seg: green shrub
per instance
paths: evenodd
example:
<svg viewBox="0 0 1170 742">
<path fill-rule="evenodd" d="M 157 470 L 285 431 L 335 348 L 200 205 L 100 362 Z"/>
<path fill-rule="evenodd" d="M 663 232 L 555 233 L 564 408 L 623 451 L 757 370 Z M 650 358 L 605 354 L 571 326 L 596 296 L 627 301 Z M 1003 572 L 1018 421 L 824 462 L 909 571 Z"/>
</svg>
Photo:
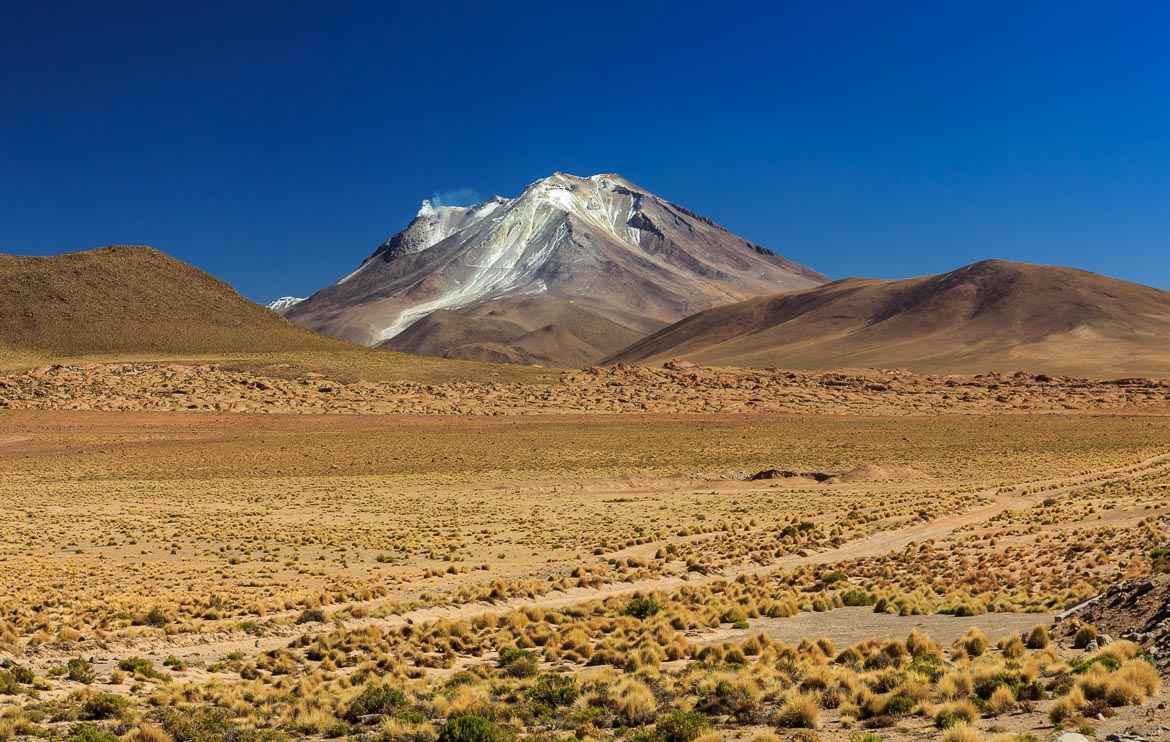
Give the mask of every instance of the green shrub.
<svg viewBox="0 0 1170 742">
<path fill-rule="evenodd" d="M 703 712 L 674 710 L 666 714 L 660 715 L 656 722 L 657 737 L 664 742 L 691 742 L 701 735 L 710 725 L 707 717 Z"/>
<path fill-rule="evenodd" d="M 96 679 L 96 674 L 91 663 L 81 658 L 73 658 L 68 661 L 66 666 L 68 679 L 75 682 L 86 684 L 92 684 Z"/>
<path fill-rule="evenodd" d="M 73 727 L 67 739 L 67 742 L 120 742 L 120 737 L 112 732 L 90 725 L 78 725 Z"/>
<path fill-rule="evenodd" d="M 622 612 L 623 615 L 630 616 L 640 619 L 644 619 L 654 615 L 662 610 L 662 605 L 652 599 L 641 597 L 635 597 L 626 605 Z"/>
<path fill-rule="evenodd" d="M 114 694 L 100 693 L 86 699 L 81 708 L 81 715 L 82 719 L 95 720 L 117 718 L 123 714 L 129 705 L 128 699 Z"/>
<path fill-rule="evenodd" d="M 0 670 L 0 695 L 16 695 L 23 691 L 20 685 L 29 685 L 35 682 L 35 675 L 31 669 L 9 663 L 9 670 Z"/>
<path fill-rule="evenodd" d="M 487 719 L 472 715 L 466 715 L 451 719 L 445 724 L 438 737 L 438 742 L 509 742 L 512 735 L 506 730 L 501 728 Z"/>
<path fill-rule="evenodd" d="M 530 700 L 553 708 L 572 705 L 581 694 L 572 677 L 553 674 L 541 674 L 537 681 L 526 693 Z"/>
<path fill-rule="evenodd" d="M 922 654 L 915 657 L 906 670 L 917 673 L 929 679 L 932 683 L 937 681 L 944 673 L 945 667 L 942 659 L 936 655 L 932 654 Z"/>
<path fill-rule="evenodd" d="M 296 624 L 314 623 L 319 623 L 327 621 L 327 617 L 323 609 L 319 608 L 305 608 L 296 620 Z"/>
<path fill-rule="evenodd" d="M 403 691 L 390 685 L 377 685 L 371 684 L 366 687 L 361 694 L 351 701 L 343 715 L 344 719 L 352 723 L 360 722 L 364 717 L 387 714 L 406 704 L 406 697 Z"/>
<path fill-rule="evenodd" d="M 139 657 L 129 657 L 119 661 L 118 666 L 123 671 L 132 673 L 134 675 L 167 681 L 171 680 L 170 676 L 155 669 L 152 661 L 148 659 Z"/>
<path fill-rule="evenodd" d="M 1085 660 L 1073 662 L 1071 666 L 1071 674 L 1082 674 L 1091 668 L 1094 664 L 1100 664 L 1112 673 L 1121 667 L 1121 663 L 1112 657 L 1106 656 L 1095 656 Z"/>
<path fill-rule="evenodd" d="M 996 689 L 1002 686 L 1008 688 L 1014 692 L 1023 684 L 1018 674 L 1007 672 L 1000 672 L 993 676 L 985 679 L 976 684 L 974 688 L 975 695 L 985 701 L 989 699 Z"/>
<path fill-rule="evenodd" d="M 227 709 L 212 707 L 197 707 L 185 711 L 169 708 L 159 710 L 157 717 L 162 727 L 175 742 L 218 742 L 229 739 L 239 742 L 277 742 L 285 738 L 284 734 L 275 730 L 241 730 L 235 727 Z"/>
<path fill-rule="evenodd" d="M 513 647 L 504 647 L 499 650 L 498 657 L 498 666 L 502 668 L 507 666 L 518 660 L 523 659 L 535 660 L 536 656 L 532 651 Z"/>
<path fill-rule="evenodd" d="M 916 704 L 914 700 L 904 695 L 896 694 L 887 699 L 884 703 L 882 713 L 891 716 L 903 716 L 909 714 Z"/>
<path fill-rule="evenodd" d="M 875 596 L 871 593 L 861 590 L 852 589 L 841 592 L 839 595 L 844 606 L 874 606 L 877 601 Z"/>
<path fill-rule="evenodd" d="M 504 671 L 509 677 L 516 678 L 528 678 L 536 676 L 539 668 L 536 660 L 528 658 L 520 658 L 508 664 Z"/>
<path fill-rule="evenodd" d="M 523 678 L 534 677 L 538 671 L 537 657 L 532 651 L 510 647 L 504 647 L 499 650 L 498 666 L 505 670 L 506 674 L 515 678 Z"/>
<path fill-rule="evenodd" d="M 7 695 L 17 695 L 22 691 L 21 684 L 15 679 L 10 671 L 0 670 L 0 696 Z"/>
</svg>

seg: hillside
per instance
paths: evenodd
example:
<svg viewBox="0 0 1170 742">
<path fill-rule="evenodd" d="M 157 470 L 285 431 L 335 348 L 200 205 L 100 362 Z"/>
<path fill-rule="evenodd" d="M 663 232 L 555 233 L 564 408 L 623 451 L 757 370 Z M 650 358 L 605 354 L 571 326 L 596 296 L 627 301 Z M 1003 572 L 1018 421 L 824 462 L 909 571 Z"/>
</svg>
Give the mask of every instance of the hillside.
<svg viewBox="0 0 1170 742">
<path fill-rule="evenodd" d="M 922 372 L 957 373 L 1022 370 L 1099 377 L 1170 375 L 1170 292 L 1074 269 L 988 260 L 944 274 L 899 280 L 847 279 L 806 290 L 753 299 L 704 311 L 664 329 L 611 356 L 606 362 L 660 363 L 673 357 L 707 364 L 804 369 L 903 367 Z"/>
<path fill-rule="evenodd" d="M 25 352 L 59 356 L 140 352 L 191 354 L 337 349 L 346 345 L 294 325 L 236 293 L 227 283 L 154 249 L 140 246 L 111 246 L 95 250 L 44 257 L 0 255 L 0 340 L 10 353 Z"/>
<path fill-rule="evenodd" d="M 543 297 L 515 297 L 486 302 L 455 311 L 438 310 L 418 320 L 401 333 L 377 346 L 382 349 L 459 359 L 574 368 L 592 364 L 638 340 L 642 334 L 579 307 L 569 301 Z"/>
</svg>

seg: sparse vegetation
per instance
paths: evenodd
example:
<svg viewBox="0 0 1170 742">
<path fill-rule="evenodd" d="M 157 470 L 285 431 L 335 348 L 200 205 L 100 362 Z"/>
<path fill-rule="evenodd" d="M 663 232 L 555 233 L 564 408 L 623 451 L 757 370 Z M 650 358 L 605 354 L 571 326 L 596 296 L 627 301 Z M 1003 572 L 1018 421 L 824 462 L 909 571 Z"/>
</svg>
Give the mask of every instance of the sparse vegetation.
<svg viewBox="0 0 1170 742">
<path fill-rule="evenodd" d="M 17 665 L 0 669 L 11 736 L 99 739 L 108 733 L 142 742 L 345 738 L 403 740 L 697 742 L 738 735 L 756 742 L 827 739 L 901 742 L 906 734 L 958 740 L 991 738 L 999 725 L 1079 724 L 1144 712 L 1161 689 L 1161 678 L 1136 645 L 1115 638 L 1093 651 L 1088 623 L 1067 636 L 1037 615 L 996 623 L 1006 612 L 1053 614 L 1125 577 L 1149 575 L 1165 540 L 1167 466 L 1137 463 L 1170 447 L 1166 428 L 1123 417 L 1082 418 L 1073 415 L 930 418 L 707 416 L 621 420 L 404 420 L 236 416 L 231 425 L 156 419 L 151 437 L 126 441 L 118 430 L 34 431 L 0 460 L 0 494 L 21 507 L 1 512 L 0 579 L 0 644 L 38 657 L 37 673 Z M 845 471 L 872 459 L 922 476 L 827 484 L 787 479 L 746 482 L 728 473 L 766 467 L 780 460 L 807 471 Z M 817 622 L 824 614 L 857 616 L 844 640 L 784 637 L 788 620 Z M 907 627 L 900 641 L 866 633 L 886 620 Z"/>
</svg>

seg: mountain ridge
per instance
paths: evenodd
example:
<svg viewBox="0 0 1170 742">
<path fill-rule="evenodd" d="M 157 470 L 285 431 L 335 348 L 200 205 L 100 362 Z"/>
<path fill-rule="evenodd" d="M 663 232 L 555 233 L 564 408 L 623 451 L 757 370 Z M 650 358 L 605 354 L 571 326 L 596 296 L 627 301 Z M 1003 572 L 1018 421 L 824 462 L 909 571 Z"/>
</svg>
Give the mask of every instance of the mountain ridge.
<svg viewBox="0 0 1170 742">
<path fill-rule="evenodd" d="M 654 363 L 676 358 L 717 365 L 776 366 L 797 369 L 821 369 L 859 367 L 903 367 L 922 372 L 970 373 L 1017 370 L 1093 375 L 1169 375 L 1170 292 L 1072 268 L 1037 265 L 990 259 L 941 274 L 894 280 L 848 278 L 805 290 L 756 298 L 704 311 L 657 332 L 606 358 L 604 362 Z"/>
</svg>

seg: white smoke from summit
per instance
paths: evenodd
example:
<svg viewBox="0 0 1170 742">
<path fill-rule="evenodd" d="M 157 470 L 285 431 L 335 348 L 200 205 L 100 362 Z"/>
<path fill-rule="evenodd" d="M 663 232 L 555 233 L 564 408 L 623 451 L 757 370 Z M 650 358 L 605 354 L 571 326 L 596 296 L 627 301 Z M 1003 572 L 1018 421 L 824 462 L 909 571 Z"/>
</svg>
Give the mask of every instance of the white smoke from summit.
<svg viewBox="0 0 1170 742">
<path fill-rule="evenodd" d="M 471 188 L 463 187 L 451 190 L 435 190 L 430 201 L 432 208 L 438 208 L 446 206 L 468 206 L 480 203 L 484 200 L 479 193 Z"/>
</svg>

